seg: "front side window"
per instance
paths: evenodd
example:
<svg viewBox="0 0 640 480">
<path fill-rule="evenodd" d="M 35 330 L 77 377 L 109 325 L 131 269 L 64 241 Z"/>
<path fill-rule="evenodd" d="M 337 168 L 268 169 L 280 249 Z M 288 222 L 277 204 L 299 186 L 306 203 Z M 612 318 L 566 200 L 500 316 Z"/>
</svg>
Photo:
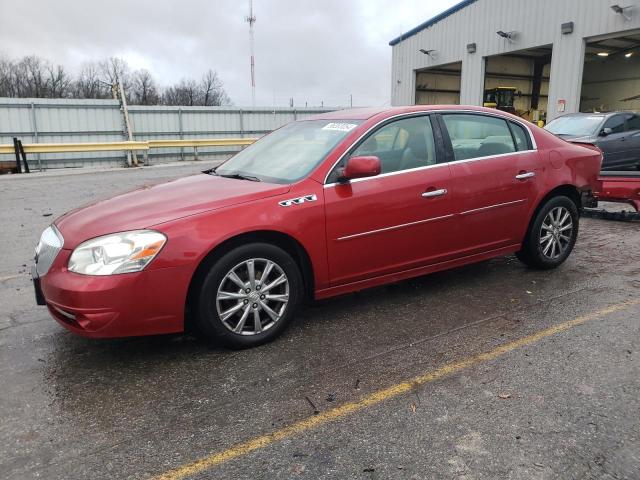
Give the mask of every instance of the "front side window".
<svg viewBox="0 0 640 480">
<path fill-rule="evenodd" d="M 515 152 L 516 150 L 513 139 L 506 120 L 485 115 L 463 114 L 442 114 L 451 141 L 455 161 L 503 154 Z"/>
<path fill-rule="evenodd" d="M 328 178 L 328 183 L 336 182 L 339 178 L 341 170 L 345 165 L 348 158 L 359 156 L 375 156 L 379 158 L 381 163 L 381 174 L 428 166 L 437 163 L 435 142 L 430 118 L 426 116 L 419 116 L 394 121 L 383 126 L 371 133 L 360 142 L 353 151 L 337 164 Z"/>
<path fill-rule="evenodd" d="M 382 173 L 387 173 L 432 165 L 436 163 L 435 143 L 430 119 L 426 116 L 398 120 L 380 128 L 366 139 L 349 156 L 375 155 L 380 159 L 382 166 Z"/>
<path fill-rule="evenodd" d="M 266 136 L 238 153 L 216 169 L 215 174 L 223 176 L 240 176 L 251 177 L 267 182 L 287 184 L 300 180 L 305 177 L 318 165 L 323 161 L 334 147 L 362 122 L 358 120 L 310 120 L 290 123 Z"/>
<path fill-rule="evenodd" d="M 627 131 L 635 131 L 640 130 L 640 115 L 632 114 L 628 114 L 627 121 Z"/>
<path fill-rule="evenodd" d="M 610 128 L 612 133 L 620 133 L 624 132 L 625 128 L 625 123 L 623 115 L 614 115 L 605 122 L 603 128 Z"/>
</svg>

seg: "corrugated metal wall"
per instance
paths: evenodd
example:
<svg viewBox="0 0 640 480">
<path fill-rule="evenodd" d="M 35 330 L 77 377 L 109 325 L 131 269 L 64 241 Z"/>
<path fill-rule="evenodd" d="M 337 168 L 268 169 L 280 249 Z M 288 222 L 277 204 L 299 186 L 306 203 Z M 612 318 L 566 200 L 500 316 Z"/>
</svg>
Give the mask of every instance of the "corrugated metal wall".
<svg viewBox="0 0 640 480">
<path fill-rule="evenodd" d="M 585 39 L 613 33 L 631 32 L 640 28 L 640 0 L 627 0 L 619 5 L 632 7 L 628 20 L 610 8 L 616 2 L 603 0 L 478 0 L 459 11 L 395 45 L 392 50 L 392 84 L 391 93 L 393 105 L 414 104 L 415 98 L 416 70 L 462 61 L 461 104 L 481 105 L 484 85 L 485 57 L 547 45 L 553 45 L 549 90 L 549 120 L 556 114 L 555 107 L 560 99 L 566 100 L 566 112 L 578 111 L 584 60 Z M 496 32 L 500 30 L 517 32 L 516 40 L 512 41 L 499 37 Z M 560 26 L 566 22 L 574 22 L 574 33 L 567 35 L 562 35 Z M 465 46 L 470 43 L 477 43 L 477 52 L 468 54 Z M 423 54 L 419 49 L 435 50 L 435 59 Z"/>
<path fill-rule="evenodd" d="M 123 116 L 118 102 L 114 100 L 21 99 L 20 99 L 0 98 L 0 144 L 12 144 L 14 136 L 20 138 L 23 143 L 56 143 L 114 141 L 125 141 Z M 334 110 L 334 108 L 273 109 L 269 108 L 241 109 L 234 107 L 178 107 L 156 106 L 129 106 L 129 113 L 134 140 L 212 138 L 236 138 L 261 136 L 291 121 Z M 127 157 L 121 152 L 100 152 L 96 153 L 67 153 L 34 155 L 29 157 L 30 166 L 36 169 L 40 163 L 44 168 L 90 166 L 122 165 Z M 193 149 L 153 149 L 149 155 L 152 163 L 193 159 Z M 198 149 L 199 158 L 217 157 L 223 159 L 238 149 L 233 147 L 212 147 Z M 12 156 L 0 155 L 0 160 L 11 160 Z"/>
</svg>

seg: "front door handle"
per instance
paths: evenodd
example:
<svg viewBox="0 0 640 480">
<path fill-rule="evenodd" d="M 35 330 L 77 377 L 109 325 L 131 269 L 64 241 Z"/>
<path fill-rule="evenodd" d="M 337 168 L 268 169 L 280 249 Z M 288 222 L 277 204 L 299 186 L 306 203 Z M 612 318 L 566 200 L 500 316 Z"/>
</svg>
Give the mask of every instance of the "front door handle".
<svg viewBox="0 0 640 480">
<path fill-rule="evenodd" d="M 428 198 L 442 196 L 447 194 L 447 189 L 439 189 L 435 190 L 427 191 L 421 194 L 422 197 Z"/>
<path fill-rule="evenodd" d="M 523 180 L 529 178 L 535 177 L 535 173 L 533 172 L 524 172 L 515 176 L 515 178 L 519 180 Z"/>
</svg>

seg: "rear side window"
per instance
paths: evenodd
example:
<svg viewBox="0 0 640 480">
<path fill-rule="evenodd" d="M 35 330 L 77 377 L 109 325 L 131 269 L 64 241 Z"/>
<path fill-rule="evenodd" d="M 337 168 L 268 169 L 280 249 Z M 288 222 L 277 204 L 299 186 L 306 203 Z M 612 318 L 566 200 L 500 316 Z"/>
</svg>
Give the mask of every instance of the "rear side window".
<svg viewBox="0 0 640 480">
<path fill-rule="evenodd" d="M 455 161 L 511 153 L 516 151 L 513 138 L 506 120 L 484 115 L 462 114 L 443 114 L 442 116 L 451 140 Z"/>
<path fill-rule="evenodd" d="M 531 148 L 529 136 L 524 127 L 520 125 L 513 122 L 509 122 L 509 125 L 513 134 L 513 138 L 515 141 L 517 151 L 523 151 L 530 150 Z"/>
</svg>

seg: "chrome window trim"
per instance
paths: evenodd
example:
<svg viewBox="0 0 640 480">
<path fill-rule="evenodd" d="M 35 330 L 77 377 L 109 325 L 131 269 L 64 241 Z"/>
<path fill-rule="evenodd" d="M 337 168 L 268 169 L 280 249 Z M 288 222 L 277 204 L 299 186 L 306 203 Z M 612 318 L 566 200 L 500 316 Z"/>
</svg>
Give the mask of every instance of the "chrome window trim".
<svg viewBox="0 0 640 480">
<path fill-rule="evenodd" d="M 357 183 L 363 181 L 367 181 L 386 177 L 391 176 L 425 170 L 439 167 L 448 166 L 448 163 L 439 163 L 437 164 L 429 165 L 421 167 L 417 167 L 409 169 L 401 170 L 390 172 L 384 173 L 371 177 L 366 177 L 353 179 L 348 182 L 335 182 L 327 184 L 324 184 L 324 188 L 326 188 L 337 185 L 343 185 L 353 183 Z"/>
<path fill-rule="evenodd" d="M 450 214 L 442 216 L 435 217 L 408 223 L 396 225 L 379 229 L 358 233 L 337 238 L 336 241 L 341 241 L 348 240 L 365 236 L 373 235 L 379 233 L 395 230 L 407 227 L 431 222 L 445 219 L 450 218 L 455 216 L 455 214 Z"/>
<path fill-rule="evenodd" d="M 327 183 L 328 178 L 336 166 L 347 154 L 353 146 L 359 142 L 373 130 L 382 124 L 391 120 L 400 119 L 404 117 L 420 116 L 422 115 L 450 113 L 457 114 L 461 113 L 466 114 L 474 114 L 483 116 L 487 116 L 513 122 L 523 127 L 528 134 L 531 141 L 532 148 L 528 150 L 517 151 L 505 154 L 494 155 L 450 162 L 437 163 L 433 165 L 411 169 L 397 171 L 366 178 L 350 180 L 350 183 L 360 180 L 370 180 L 394 174 L 399 174 L 440 166 L 449 165 L 453 163 L 457 163 L 480 160 L 499 157 L 509 155 L 526 153 L 539 150 L 534 136 L 529 126 L 524 122 L 520 120 L 508 118 L 501 115 L 497 115 L 490 112 L 479 111 L 473 110 L 453 109 L 451 110 L 429 110 L 413 112 L 407 112 L 395 115 L 381 120 L 362 133 L 351 145 L 334 163 L 328 171 L 323 181 L 324 187 L 332 186 L 343 183 L 337 182 Z"/>
<path fill-rule="evenodd" d="M 389 176 L 402 174 L 439 167 L 450 166 L 454 164 L 459 164 L 475 162 L 477 161 L 491 159 L 507 156 L 519 155 L 533 152 L 535 150 L 522 150 L 524 151 L 519 151 L 507 153 L 461 160 L 450 162 L 445 162 L 427 166 L 385 173 L 376 176 L 353 179 L 348 182 L 336 182 L 324 184 L 324 188 L 326 188 L 338 185 L 345 185 L 365 181 L 369 181 Z"/>
</svg>

